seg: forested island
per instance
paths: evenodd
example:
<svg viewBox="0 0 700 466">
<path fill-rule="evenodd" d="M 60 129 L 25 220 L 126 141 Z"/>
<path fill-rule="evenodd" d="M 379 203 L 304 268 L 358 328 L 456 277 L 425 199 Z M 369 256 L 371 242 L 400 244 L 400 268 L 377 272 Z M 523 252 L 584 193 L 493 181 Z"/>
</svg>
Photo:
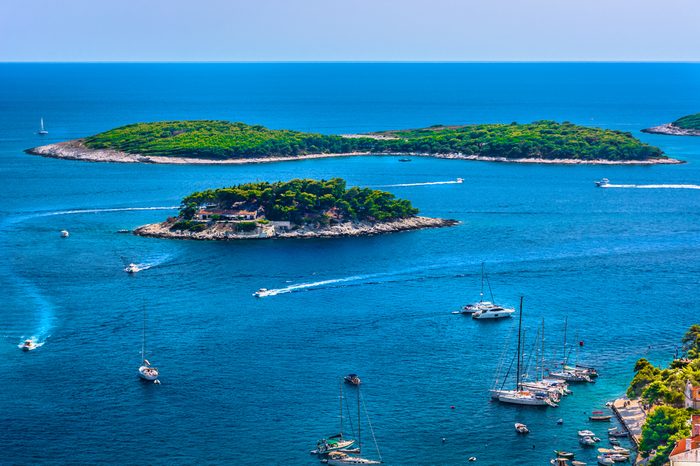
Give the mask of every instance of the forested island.
<svg viewBox="0 0 700 466">
<path fill-rule="evenodd" d="M 647 407 L 647 414 L 639 447 L 641 456 L 650 458 L 648 465 L 654 466 L 667 464 L 670 455 L 679 442 L 690 434 L 690 425 L 689 420 L 691 415 L 700 413 L 700 350 L 700 325 L 695 325 L 690 327 L 681 340 L 682 355 L 678 353 L 668 368 L 655 367 L 645 357 L 637 361 L 634 369 L 635 375 L 627 391 L 629 399 L 639 398 Z"/>
<path fill-rule="evenodd" d="M 685 136 L 700 136 L 700 113 L 689 115 L 680 118 L 670 123 L 650 128 L 644 129 L 641 131 L 648 133 Z"/>
<path fill-rule="evenodd" d="M 351 155 L 412 155 L 487 161 L 545 163 L 632 163 L 636 164 L 679 163 L 674 159 L 666 157 L 660 149 L 642 142 L 628 132 L 581 126 L 566 122 L 538 121 L 527 124 L 483 124 L 459 126 L 437 125 L 422 129 L 394 130 L 352 135 L 329 135 L 288 130 L 269 129 L 262 126 L 222 121 L 198 120 L 194 121 L 173 121 L 131 124 L 81 139 L 27 149 L 32 154 L 66 159 L 111 162 L 174 163 L 249 163 Z"/>
<path fill-rule="evenodd" d="M 285 182 L 264 182 L 250 183 L 192 193 L 182 200 L 179 216 L 168 219 L 164 222 L 142 226 L 133 232 L 138 235 L 155 237 L 212 240 L 358 236 L 455 225 L 457 221 L 417 216 L 418 211 L 408 200 L 398 199 L 391 193 L 368 188 L 346 187 L 346 181 L 339 177 L 328 180 L 296 179 Z"/>
</svg>

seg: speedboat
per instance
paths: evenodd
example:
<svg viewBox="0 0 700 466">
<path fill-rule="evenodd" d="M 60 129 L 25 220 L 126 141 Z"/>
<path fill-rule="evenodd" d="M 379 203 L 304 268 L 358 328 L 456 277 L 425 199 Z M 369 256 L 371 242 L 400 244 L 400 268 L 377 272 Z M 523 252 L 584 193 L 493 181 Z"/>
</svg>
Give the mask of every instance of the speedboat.
<svg viewBox="0 0 700 466">
<path fill-rule="evenodd" d="M 69 232 L 66 230 L 61 230 L 60 234 L 62 238 L 66 238 L 69 237 Z"/>
<path fill-rule="evenodd" d="M 36 349 L 38 347 L 36 343 L 31 339 L 26 339 L 20 346 L 21 350 L 26 352 L 29 351 Z"/>
<path fill-rule="evenodd" d="M 581 461 L 579 461 L 575 460 L 571 462 L 572 466 L 586 466 L 586 463 Z"/>
<path fill-rule="evenodd" d="M 589 416 L 589 420 L 594 421 L 610 421 L 612 417 L 611 415 L 607 415 L 602 411 L 593 411 L 591 416 Z"/>
<path fill-rule="evenodd" d="M 598 187 L 603 187 L 609 185 L 610 183 L 609 179 L 605 178 L 600 179 L 602 180 L 595 181 L 595 186 Z"/>
<path fill-rule="evenodd" d="M 596 442 L 592 437 L 587 436 L 585 437 L 581 437 L 579 438 L 579 442 L 581 445 L 586 447 L 593 446 L 597 443 Z"/>
<path fill-rule="evenodd" d="M 614 461 L 609 457 L 604 455 L 598 455 L 597 460 L 598 464 L 602 466 L 606 466 L 613 465 Z"/>
<path fill-rule="evenodd" d="M 515 429 L 517 433 L 521 434 L 525 434 L 529 433 L 529 429 L 528 428 L 525 424 L 519 423 L 515 423 Z"/>
<path fill-rule="evenodd" d="M 566 458 L 562 457 L 558 457 L 550 460 L 550 464 L 556 466 L 568 466 L 570 461 Z"/>
<path fill-rule="evenodd" d="M 495 305 L 493 305 L 487 308 L 481 309 L 471 314 L 473 319 L 491 319 L 506 318 L 511 317 L 515 310 L 512 308 L 505 308 Z"/>
<path fill-rule="evenodd" d="M 141 269 L 137 264 L 131 263 L 123 270 L 127 273 L 132 274 L 139 272 Z"/>
<path fill-rule="evenodd" d="M 626 431 L 616 428 L 618 427 L 614 427 L 609 429 L 608 430 L 608 435 L 611 437 L 627 437 L 628 433 Z"/>
<path fill-rule="evenodd" d="M 595 435 L 592 431 L 588 430 L 580 430 L 582 431 L 578 431 L 578 436 L 581 437 L 594 437 Z"/>
<path fill-rule="evenodd" d="M 464 179 L 462 178 L 457 178 L 456 181 L 456 183 L 460 184 L 464 182 Z"/>
<path fill-rule="evenodd" d="M 342 434 L 337 434 L 326 439 L 327 438 L 322 439 L 317 442 L 317 446 L 316 450 L 311 451 L 312 454 L 323 455 L 329 454 L 332 452 L 338 452 L 338 450 L 345 450 L 354 444 L 355 440 L 351 439 L 347 439 L 343 438 Z"/>
<path fill-rule="evenodd" d="M 573 459 L 575 455 L 573 452 L 561 451 L 555 450 L 554 452 L 557 456 L 558 457 L 569 459 Z"/>
<path fill-rule="evenodd" d="M 260 298 L 261 297 L 267 296 L 267 294 L 269 290 L 266 288 L 260 288 L 260 289 L 253 293 L 253 296 Z"/>
<path fill-rule="evenodd" d="M 410 162 L 413 160 L 409 158 L 401 158 L 397 161 L 402 162 Z"/>
<path fill-rule="evenodd" d="M 344 379 L 345 383 L 357 386 L 361 384 L 361 380 L 357 374 L 352 373 L 345 376 Z"/>
<path fill-rule="evenodd" d="M 139 376 L 143 379 L 149 381 L 156 381 L 159 375 L 159 372 L 157 368 L 151 366 L 148 360 L 144 359 L 142 365 L 138 368 Z"/>
</svg>

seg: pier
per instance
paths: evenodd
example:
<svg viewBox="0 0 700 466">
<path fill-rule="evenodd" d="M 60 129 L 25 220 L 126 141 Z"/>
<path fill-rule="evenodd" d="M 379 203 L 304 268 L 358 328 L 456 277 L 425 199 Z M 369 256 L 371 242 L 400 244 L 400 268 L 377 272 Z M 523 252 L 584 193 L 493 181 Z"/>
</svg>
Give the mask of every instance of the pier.
<svg viewBox="0 0 700 466">
<path fill-rule="evenodd" d="M 638 448 L 641 440 L 642 428 L 646 419 L 646 414 L 640 404 L 639 400 L 631 400 L 625 397 L 614 400 L 612 407 L 613 411 L 623 426 L 629 432 L 630 438 Z"/>
</svg>

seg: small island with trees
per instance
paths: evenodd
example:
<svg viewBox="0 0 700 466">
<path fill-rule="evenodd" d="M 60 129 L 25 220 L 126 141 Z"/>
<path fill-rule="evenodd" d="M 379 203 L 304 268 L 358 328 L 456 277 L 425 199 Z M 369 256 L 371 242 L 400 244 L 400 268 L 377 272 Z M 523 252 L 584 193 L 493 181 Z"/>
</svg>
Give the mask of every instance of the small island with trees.
<svg viewBox="0 0 700 466">
<path fill-rule="evenodd" d="M 700 113 L 689 115 L 680 118 L 672 122 L 658 126 L 641 130 L 647 133 L 683 136 L 700 136 Z"/>
<path fill-rule="evenodd" d="M 427 228 L 454 226 L 458 221 L 417 216 L 418 210 L 407 200 L 397 198 L 391 193 L 373 189 L 355 187 L 347 188 L 345 180 L 337 177 L 329 180 L 295 179 L 285 182 L 256 182 L 192 193 L 183 199 L 178 216 L 169 218 L 165 222 L 147 225 L 137 228 L 134 233 L 141 236 L 184 239 L 217 240 L 284 238 L 319 238 L 370 235 Z"/>
<path fill-rule="evenodd" d="M 596 164 L 655 164 L 680 162 L 664 155 L 660 149 L 642 142 L 627 132 L 543 120 L 525 124 L 481 124 L 458 126 L 437 125 L 420 129 L 382 131 L 364 134 L 332 135 L 266 128 L 262 126 L 223 121 L 197 120 L 193 121 L 171 121 L 130 124 L 85 138 L 27 149 L 28 153 L 49 157 L 100 162 L 211 164 L 252 163 L 358 155 L 409 155 L 471 160 L 529 163 Z"/>
</svg>

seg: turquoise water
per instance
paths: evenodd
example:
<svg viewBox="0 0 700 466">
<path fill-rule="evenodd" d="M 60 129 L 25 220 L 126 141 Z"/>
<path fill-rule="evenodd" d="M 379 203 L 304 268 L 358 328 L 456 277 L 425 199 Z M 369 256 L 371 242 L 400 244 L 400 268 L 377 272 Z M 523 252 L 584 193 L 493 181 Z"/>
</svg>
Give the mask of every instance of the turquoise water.
<svg viewBox="0 0 700 466">
<path fill-rule="evenodd" d="M 394 64 L 10 65 L 0 65 L 1 274 L 4 302 L 0 324 L 0 463 L 168 463 L 317 464 L 308 453 L 318 439 L 337 430 L 337 377 L 356 371 L 364 381 L 363 391 L 384 460 L 389 464 L 463 464 L 473 455 L 481 465 L 545 464 L 554 448 L 579 451 L 575 431 L 584 428 L 605 429 L 588 423 L 586 413 L 624 392 L 635 360 L 643 356 L 660 363 L 669 360 L 684 330 L 698 319 L 697 293 L 700 268 L 700 191 L 684 189 L 594 189 L 592 181 L 605 176 L 619 184 L 700 184 L 700 139 L 641 134 L 638 130 L 700 110 L 700 65 L 677 64 Z M 630 131 L 688 164 L 656 167 L 517 165 L 418 158 L 399 164 L 396 157 L 355 157 L 233 167 L 96 164 L 47 159 L 23 154 L 25 147 L 83 136 L 130 122 L 178 118 L 221 118 L 270 126 L 332 133 L 477 122 L 524 122 L 546 118 Z M 174 206 L 190 191 L 249 181 L 342 176 L 352 184 L 371 186 L 465 179 L 465 183 L 385 188 L 412 201 L 426 215 L 459 219 L 458 227 L 353 239 L 212 243 L 147 239 L 115 232 L 165 218 L 173 210 L 133 210 Z M 497 301 L 513 305 L 524 294 L 526 337 L 529 343 L 544 316 L 547 346 L 552 353 L 560 349 L 564 318 L 568 317 L 570 341 L 584 340 L 579 358 L 597 366 L 602 374 L 597 384 L 579 387 L 555 409 L 537 410 L 492 404 L 487 393 L 516 321 L 483 323 L 449 313 L 478 296 L 480 262 L 487 261 Z M 143 304 L 149 308 L 149 352 L 163 374 L 161 387 L 137 380 Z M 33 335 L 46 344 L 34 352 L 21 353 L 16 344 Z M 122 272 L 122 258 L 151 267 L 132 277 Z M 278 295 L 256 300 L 250 294 L 260 287 L 281 290 Z M 526 422 L 532 431 L 527 437 L 515 435 L 513 422 Z M 42 139 L 34 133 L 42 115 L 50 133 Z M 72 232 L 68 240 L 58 237 L 64 227 Z M 590 463 L 592 452 L 578 454 Z"/>
</svg>

